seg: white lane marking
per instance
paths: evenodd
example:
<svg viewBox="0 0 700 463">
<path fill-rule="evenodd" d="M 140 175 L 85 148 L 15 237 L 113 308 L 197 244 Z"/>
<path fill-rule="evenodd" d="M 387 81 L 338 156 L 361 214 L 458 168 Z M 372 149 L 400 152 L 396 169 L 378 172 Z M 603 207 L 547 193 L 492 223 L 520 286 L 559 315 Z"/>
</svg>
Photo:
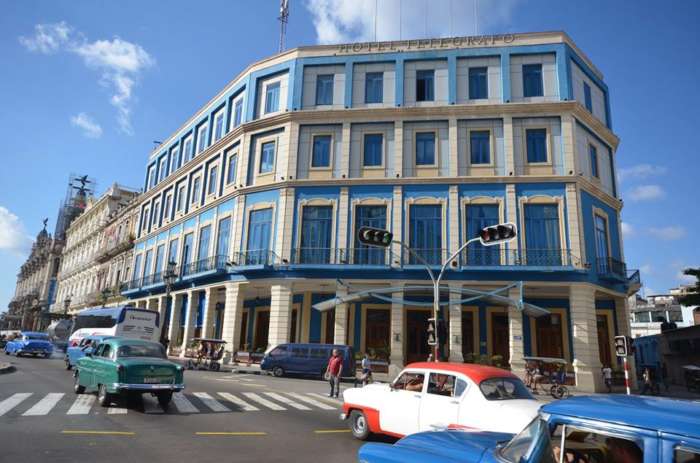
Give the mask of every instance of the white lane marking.
<svg viewBox="0 0 700 463">
<path fill-rule="evenodd" d="M 0 417 L 15 407 L 28 398 L 33 394 L 31 393 L 16 393 L 11 396 L 0 403 Z"/>
<path fill-rule="evenodd" d="M 67 412 L 66 415 L 73 415 L 88 414 L 96 398 L 94 395 L 83 394 L 78 396 L 75 401 Z"/>
<path fill-rule="evenodd" d="M 241 381 L 255 381 L 254 379 L 250 378 L 240 378 Z"/>
<path fill-rule="evenodd" d="M 245 392 L 241 393 L 251 400 L 259 404 L 272 410 L 277 411 L 285 410 L 287 409 L 274 403 L 260 396 L 259 394 L 250 392 Z"/>
<path fill-rule="evenodd" d="M 217 393 L 223 398 L 232 403 L 238 406 L 244 410 L 242 411 L 258 411 L 260 409 L 239 398 L 230 393 L 224 392 Z"/>
<path fill-rule="evenodd" d="M 231 410 L 227 407 L 215 399 L 207 393 L 203 392 L 196 392 L 192 394 L 199 399 L 209 408 L 213 411 L 218 412 L 230 412 Z"/>
<path fill-rule="evenodd" d="M 179 392 L 178 393 L 174 393 L 172 398 L 178 410 L 182 413 L 199 413 L 199 411 L 186 397 L 183 393 Z"/>
<path fill-rule="evenodd" d="M 331 406 L 321 402 L 321 401 L 315 399 L 304 395 L 300 393 L 288 392 L 287 394 L 294 397 L 299 400 L 325 410 L 337 410 L 337 407 Z"/>
<path fill-rule="evenodd" d="M 270 397 L 276 400 L 286 404 L 294 408 L 301 410 L 311 410 L 310 408 L 304 405 L 298 403 L 280 394 L 272 392 L 266 392 L 265 394 Z"/>
<path fill-rule="evenodd" d="M 142 401 L 144 413 L 149 414 L 163 414 L 164 411 L 157 401 L 156 399 L 143 395 L 142 397 Z"/>
<path fill-rule="evenodd" d="M 318 393 L 307 393 L 307 395 L 313 396 L 322 400 L 333 403 L 342 405 L 343 401 L 339 399 L 332 398 L 322 394 Z"/>
<path fill-rule="evenodd" d="M 63 393 L 48 393 L 48 394 L 27 411 L 22 414 L 24 416 L 40 416 L 47 415 L 60 400 L 65 394 Z"/>
<path fill-rule="evenodd" d="M 107 413 L 110 414 L 127 414 L 127 408 L 119 407 L 109 407 Z"/>
</svg>

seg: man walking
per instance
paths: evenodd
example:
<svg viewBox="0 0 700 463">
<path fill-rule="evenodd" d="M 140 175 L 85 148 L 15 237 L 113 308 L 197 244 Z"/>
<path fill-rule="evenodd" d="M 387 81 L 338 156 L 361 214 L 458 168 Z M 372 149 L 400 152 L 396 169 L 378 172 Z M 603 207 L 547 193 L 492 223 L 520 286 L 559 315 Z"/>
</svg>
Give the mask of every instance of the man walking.
<svg viewBox="0 0 700 463">
<path fill-rule="evenodd" d="M 338 397 L 339 393 L 340 379 L 342 374 L 343 364 L 343 360 L 337 349 L 333 349 L 331 358 L 329 360 L 325 374 L 329 378 L 330 388 L 330 392 L 329 397 Z"/>
<path fill-rule="evenodd" d="M 612 391 L 612 370 L 609 365 L 605 365 L 605 366 L 602 370 L 605 385 L 609 393 L 613 392 Z"/>
</svg>

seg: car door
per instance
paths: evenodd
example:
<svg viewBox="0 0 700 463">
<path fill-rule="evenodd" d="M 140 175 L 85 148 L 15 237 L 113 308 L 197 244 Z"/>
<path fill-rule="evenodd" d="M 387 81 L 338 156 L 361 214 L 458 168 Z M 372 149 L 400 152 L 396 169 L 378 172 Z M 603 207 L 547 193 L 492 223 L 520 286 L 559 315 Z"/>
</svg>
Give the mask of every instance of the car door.
<svg viewBox="0 0 700 463">
<path fill-rule="evenodd" d="M 105 384 L 105 378 L 109 376 L 109 371 L 112 367 L 111 357 L 112 351 L 112 346 L 109 344 L 104 344 L 97 356 L 93 356 L 93 363 L 94 367 L 93 374 L 93 386 L 96 387 L 100 384 Z"/>
<path fill-rule="evenodd" d="M 409 435 L 419 431 L 419 419 L 421 400 L 424 394 L 426 373 L 422 371 L 405 371 L 392 383 L 390 391 L 380 401 L 380 426 L 383 431 L 401 435 Z"/>
<path fill-rule="evenodd" d="M 451 425 L 455 425 L 459 424 L 459 410 L 461 397 L 465 387 L 460 386 L 464 381 L 458 378 L 456 375 L 439 372 L 430 372 L 428 376 L 428 382 L 426 390 L 421 399 L 419 418 L 420 430 L 425 431 L 443 429 Z"/>
<path fill-rule="evenodd" d="M 79 374 L 81 378 L 81 384 L 91 390 L 94 386 L 94 368 L 95 359 L 104 346 L 105 345 L 99 345 L 93 352 L 90 356 L 86 356 L 79 360 Z"/>
</svg>

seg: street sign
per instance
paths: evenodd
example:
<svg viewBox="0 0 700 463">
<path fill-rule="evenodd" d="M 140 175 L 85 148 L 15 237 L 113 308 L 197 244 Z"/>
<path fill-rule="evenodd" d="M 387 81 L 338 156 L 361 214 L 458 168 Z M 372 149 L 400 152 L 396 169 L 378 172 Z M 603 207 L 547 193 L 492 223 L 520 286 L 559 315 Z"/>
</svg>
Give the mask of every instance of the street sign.
<svg viewBox="0 0 700 463">
<path fill-rule="evenodd" d="M 614 339 L 615 352 L 617 357 L 628 357 L 628 344 L 626 336 L 616 336 Z"/>
<path fill-rule="evenodd" d="M 428 341 L 428 345 L 435 346 L 437 343 L 436 337 L 436 333 L 435 318 L 429 318 L 428 321 L 427 335 Z"/>
<path fill-rule="evenodd" d="M 497 244 L 514 239 L 517 235 L 517 230 L 515 225 L 511 223 L 504 223 L 496 225 L 485 227 L 481 230 L 479 232 L 478 236 L 482 245 L 488 246 Z"/>
<path fill-rule="evenodd" d="M 361 227 L 358 232 L 358 239 L 362 244 L 379 247 L 388 247 L 392 242 L 393 238 L 393 234 L 387 230 L 370 227 Z"/>
</svg>

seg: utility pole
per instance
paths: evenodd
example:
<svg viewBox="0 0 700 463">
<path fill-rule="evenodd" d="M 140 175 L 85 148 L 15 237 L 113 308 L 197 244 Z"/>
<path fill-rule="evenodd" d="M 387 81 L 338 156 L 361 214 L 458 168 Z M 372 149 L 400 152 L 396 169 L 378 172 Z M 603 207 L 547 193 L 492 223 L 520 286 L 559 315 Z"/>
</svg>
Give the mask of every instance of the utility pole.
<svg viewBox="0 0 700 463">
<path fill-rule="evenodd" d="M 277 19 L 280 21 L 280 27 L 279 48 L 278 52 L 280 53 L 285 50 L 286 42 L 286 31 L 289 15 L 289 0 L 280 0 L 280 8 L 279 15 Z"/>
</svg>

